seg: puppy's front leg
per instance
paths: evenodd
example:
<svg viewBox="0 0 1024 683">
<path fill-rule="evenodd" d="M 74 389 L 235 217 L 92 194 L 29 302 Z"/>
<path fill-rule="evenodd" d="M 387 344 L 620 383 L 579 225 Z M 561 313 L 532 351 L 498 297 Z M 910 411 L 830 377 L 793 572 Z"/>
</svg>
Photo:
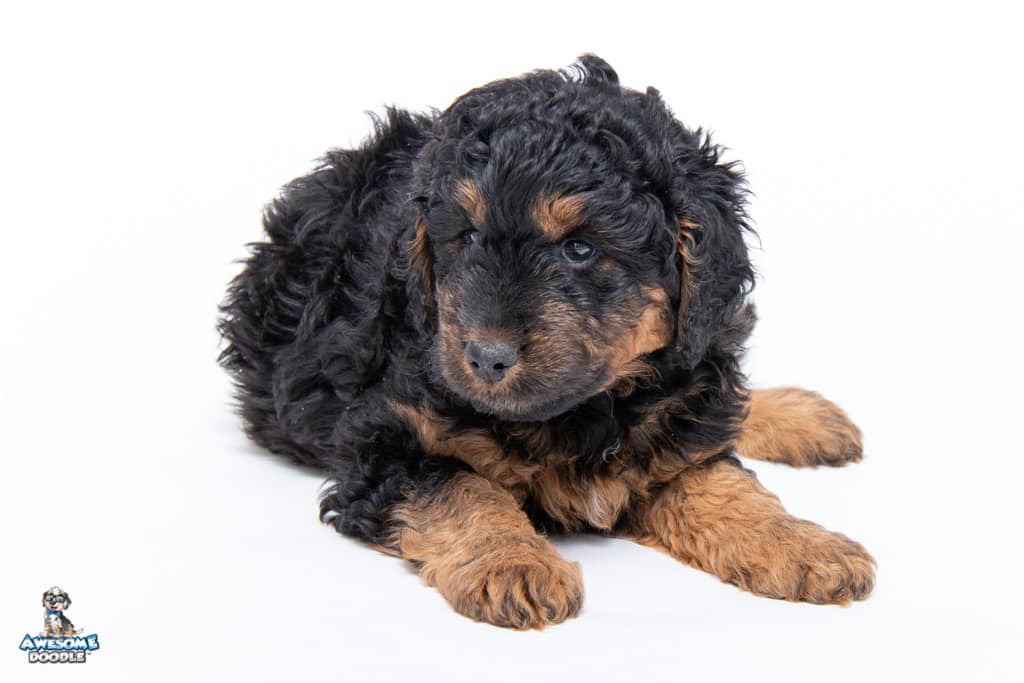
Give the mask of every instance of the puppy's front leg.
<svg viewBox="0 0 1024 683">
<path fill-rule="evenodd" d="M 550 542 L 537 533 L 512 495 L 479 475 L 460 471 L 437 490 L 412 493 L 406 501 L 395 506 L 392 515 L 395 524 L 394 546 L 403 556 L 416 564 L 424 580 L 437 588 L 459 613 L 484 622 L 521 629 L 538 628 L 575 616 L 581 607 L 583 592 L 580 565 L 564 560 Z"/>
<path fill-rule="evenodd" d="M 687 470 L 638 511 L 633 526 L 638 541 L 663 548 L 677 558 L 756 594 L 795 601 L 844 604 L 864 598 L 871 592 L 874 581 L 874 559 L 860 544 L 811 522 L 792 517 L 783 508 L 777 497 L 762 487 L 753 475 L 730 460 L 720 460 Z"/>
<path fill-rule="evenodd" d="M 825 465 L 840 466 L 861 460 L 863 451 L 860 430 L 838 406 L 814 392 L 797 388 L 775 388 L 752 391 L 746 406 L 747 414 L 735 444 L 736 451 L 742 456 L 801 467 Z"/>
</svg>

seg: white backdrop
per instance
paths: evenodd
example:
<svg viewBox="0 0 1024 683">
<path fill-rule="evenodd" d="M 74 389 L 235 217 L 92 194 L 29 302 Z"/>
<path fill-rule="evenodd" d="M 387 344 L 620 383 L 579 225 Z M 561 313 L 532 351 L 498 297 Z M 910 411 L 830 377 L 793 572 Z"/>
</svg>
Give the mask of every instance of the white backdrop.
<svg viewBox="0 0 1024 683">
<path fill-rule="evenodd" d="M 1022 488 L 1020 291 L 1022 122 L 1020 16 L 981 3 L 868 6 L 688 3 L 450 5 L 425 3 L 348 7 L 336 4 L 112 6 L 35 4 L 0 16 L 0 187 L 3 191 L 0 364 L 2 572 L 0 591 L 0 678 L 122 681 L 487 680 L 1021 680 L 1021 636 Z M 755 463 L 759 476 L 793 511 L 861 540 L 880 561 L 876 594 L 848 609 L 791 604 L 752 597 L 652 550 L 593 536 L 557 542 L 566 557 L 582 562 L 588 598 L 580 618 L 542 632 L 514 633 L 459 618 L 401 562 L 337 536 L 315 520 L 320 473 L 293 468 L 247 444 L 228 405 L 229 382 L 216 365 L 215 309 L 247 241 L 258 239 L 261 205 L 329 147 L 355 144 L 370 130 L 364 112 L 390 104 L 443 107 L 469 87 L 534 68 L 563 66 L 587 50 L 605 57 L 630 87 L 657 86 L 685 123 L 709 127 L 748 169 L 761 245 L 754 253 L 761 276 L 755 295 L 761 317 L 746 365 L 756 386 L 794 384 L 820 390 L 846 408 L 865 432 L 867 459 L 846 471 L 796 471 Z M 101 648 L 85 665 L 30 665 L 17 647 L 22 635 L 42 629 L 39 595 L 56 582 L 73 596 L 69 617 L 100 639 Z"/>
</svg>

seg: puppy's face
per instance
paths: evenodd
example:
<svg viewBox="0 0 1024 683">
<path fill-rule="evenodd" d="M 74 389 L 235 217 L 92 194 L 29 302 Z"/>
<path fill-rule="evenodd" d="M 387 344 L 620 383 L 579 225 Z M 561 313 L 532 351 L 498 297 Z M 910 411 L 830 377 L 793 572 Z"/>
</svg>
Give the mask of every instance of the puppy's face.
<svg viewBox="0 0 1024 683">
<path fill-rule="evenodd" d="M 42 605 L 52 611 L 61 612 L 70 605 L 70 600 L 69 596 L 58 588 L 52 588 L 43 594 Z"/>
<path fill-rule="evenodd" d="M 673 288 L 678 292 L 677 232 L 661 203 L 649 194 L 634 191 L 623 178 L 603 178 L 598 174 L 560 174 L 549 169 L 560 161 L 536 153 L 522 157 L 514 153 L 508 158 L 491 158 L 491 166 L 475 173 L 468 168 L 440 184 L 444 189 L 427 199 L 419 230 L 432 249 L 438 324 L 435 359 L 446 384 L 480 411 L 508 420 L 539 421 L 554 417 L 598 393 L 646 371 L 641 356 L 672 343 L 674 327 Z M 557 154 L 581 160 L 601 152 L 579 142 Z M 512 130 L 494 140 L 493 148 L 516 150 L 522 131 Z M 539 145 L 559 150 L 556 139 Z M 501 176 L 487 170 L 505 168 Z"/>
<path fill-rule="evenodd" d="M 419 213 L 409 252 L 411 292 L 425 303 L 424 316 L 435 321 L 434 362 L 445 384 L 479 411 L 513 421 L 547 420 L 647 370 L 645 354 L 672 345 L 680 368 L 694 368 L 717 340 L 753 320 L 739 313 L 753 277 L 743 238 L 742 178 L 703 135 L 682 127 L 652 88 L 643 93 L 621 88 L 612 67 L 595 56 L 583 56 L 570 71 L 541 71 L 489 84 L 465 94 L 441 114 L 414 167 Z"/>
</svg>

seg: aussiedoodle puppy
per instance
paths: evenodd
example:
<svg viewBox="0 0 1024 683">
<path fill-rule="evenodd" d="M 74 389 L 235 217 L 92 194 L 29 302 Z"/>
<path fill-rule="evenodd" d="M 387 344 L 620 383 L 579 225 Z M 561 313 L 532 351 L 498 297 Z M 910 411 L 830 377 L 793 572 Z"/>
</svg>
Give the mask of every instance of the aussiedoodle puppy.
<svg viewBox="0 0 1024 683">
<path fill-rule="evenodd" d="M 423 115 L 391 108 L 361 148 L 330 151 L 315 172 L 291 182 L 264 212 L 265 241 L 256 243 L 222 306 L 219 328 L 226 342 L 220 361 L 233 377 L 247 434 L 263 447 L 328 471 L 330 479 L 320 501 L 321 518 L 338 530 L 409 561 L 462 615 L 501 626 L 536 629 L 578 614 L 584 594 L 579 566 L 562 558 L 545 534 L 587 531 L 635 539 L 758 595 L 817 603 L 845 603 L 868 596 L 874 581 L 874 560 L 858 542 L 790 515 L 735 455 L 799 465 L 838 465 L 861 459 L 861 435 L 841 409 L 814 393 L 798 389 L 749 390 L 739 362 L 755 319 L 748 297 L 754 277 L 747 251 L 743 177 L 701 131 L 683 127 L 652 87 L 642 92 L 621 87 L 611 66 L 587 54 L 564 71 L 543 70 L 485 85 L 460 96 L 446 111 Z"/>
</svg>

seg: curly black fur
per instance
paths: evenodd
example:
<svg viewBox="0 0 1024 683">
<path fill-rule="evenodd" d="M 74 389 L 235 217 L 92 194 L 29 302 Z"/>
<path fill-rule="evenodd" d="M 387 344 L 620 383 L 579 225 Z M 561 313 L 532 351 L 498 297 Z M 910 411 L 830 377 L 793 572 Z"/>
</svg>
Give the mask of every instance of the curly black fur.
<svg viewBox="0 0 1024 683">
<path fill-rule="evenodd" d="M 394 415 L 393 405 L 427 406 L 462 430 L 482 430 L 501 443 L 508 458 L 542 459 L 529 436 L 543 430 L 549 451 L 572 454 L 580 477 L 618 462 L 642 468 L 656 450 L 694 463 L 726 453 L 741 414 L 745 390 L 738 360 L 754 319 L 745 297 L 754 282 L 743 234 L 747 229 L 742 176 L 700 130 L 690 131 L 676 120 L 654 88 L 641 93 L 621 87 L 610 65 L 586 55 L 569 71 L 541 71 L 492 83 L 463 95 L 446 111 L 425 116 L 391 108 L 359 149 L 331 151 L 315 171 L 290 183 L 265 211 L 266 240 L 253 245 L 243 271 L 231 282 L 218 327 L 227 343 L 219 361 L 233 376 L 247 433 L 257 444 L 327 470 L 333 483 L 322 499 L 322 517 L 343 533 L 384 544 L 393 506 L 414 492 L 429 492 L 469 465 L 455 458 L 427 455 L 410 427 Z M 613 391 L 607 363 L 573 347 L 541 309 L 561 310 L 591 321 L 624 320 L 636 311 L 642 286 L 664 291 L 675 314 L 672 340 L 642 357 L 656 381 L 639 382 L 629 391 Z M 537 372 L 524 370 L 513 398 L 477 390 L 452 373 L 458 359 L 442 350 L 440 323 L 446 314 L 460 325 L 557 336 L 557 362 L 536 361 Z M 545 191 L 587 197 L 581 234 L 601 252 L 602 263 L 584 271 L 567 265 L 557 248 L 538 241 L 527 208 Z M 457 201 L 456 182 L 471 178 L 486 198 L 485 228 L 475 227 Z M 638 446 L 632 430 L 654 415 L 657 428 Z M 536 522 L 554 526 L 536 499 L 524 502 Z M 613 344 L 596 326 L 590 349 Z M 697 226 L 687 235 L 680 224 Z"/>
</svg>

